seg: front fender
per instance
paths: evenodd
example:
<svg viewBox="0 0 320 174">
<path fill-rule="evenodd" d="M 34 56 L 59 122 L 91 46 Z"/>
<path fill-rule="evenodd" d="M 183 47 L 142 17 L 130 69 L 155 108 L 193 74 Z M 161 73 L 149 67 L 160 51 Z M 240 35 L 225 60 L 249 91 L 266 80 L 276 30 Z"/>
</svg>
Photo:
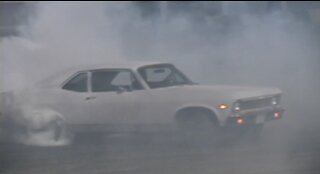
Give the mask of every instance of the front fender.
<svg viewBox="0 0 320 174">
<path fill-rule="evenodd" d="M 184 105 L 175 110 L 175 115 L 181 111 L 185 109 L 194 108 L 199 108 L 208 110 L 213 113 L 216 117 L 219 123 L 219 125 L 223 125 L 227 118 L 224 118 L 219 111 L 215 108 L 211 106 L 202 104 L 186 104 L 188 105 Z"/>
</svg>

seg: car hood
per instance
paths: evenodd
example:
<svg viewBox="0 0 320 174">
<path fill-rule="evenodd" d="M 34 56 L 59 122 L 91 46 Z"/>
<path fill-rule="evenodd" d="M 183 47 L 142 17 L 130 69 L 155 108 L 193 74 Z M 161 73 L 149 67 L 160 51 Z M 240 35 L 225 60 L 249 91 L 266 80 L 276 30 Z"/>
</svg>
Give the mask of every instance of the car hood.
<svg viewBox="0 0 320 174">
<path fill-rule="evenodd" d="M 221 98 L 227 98 L 235 100 L 242 99 L 252 98 L 257 97 L 269 96 L 274 95 L 281 94 L 281 90 L 277 88 L 264 87 L 244 86 L 239 86 L 219 85 L 191 85 L 181 86 L 182 89 L 183 87 L 183 91 L 187 92 L 190 94 L 199 94 L 201 93 L 206 95 L 207 96 L 213 96 Z"/>
</svg>

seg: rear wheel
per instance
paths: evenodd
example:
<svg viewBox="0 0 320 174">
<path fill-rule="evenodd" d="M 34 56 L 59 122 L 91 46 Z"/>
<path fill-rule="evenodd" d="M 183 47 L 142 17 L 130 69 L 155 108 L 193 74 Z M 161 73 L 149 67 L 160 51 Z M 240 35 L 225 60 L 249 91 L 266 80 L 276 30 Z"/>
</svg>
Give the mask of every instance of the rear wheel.
<svg viewBox="0 0 320 174">
<path fill-rule="evenodd" d="M 60 118 L 57 118 L 57 119 L 50 121 L 47 125 L 42 128 L 38 129 L 34 129 L 26 128 L 26 137 L 21 140 L 23 141 L 21 141 L 23 144 L 40 146 L 63 146 L 71 144 L 73 141 L 73 134 L 68 131 L 66 126 L 64 120 Z"/>
<path fill-rule="evenodd" d="M 67 131 L 66 127 L 63 120 L 59 118 L 59 119 L 56 120 L 51 122 L 50 123 L 47 127 L 47 131 L 52 132 L 52 139 L 57 142 L 58 141 L 65 138 L 70 135 Z"/>
</svg>

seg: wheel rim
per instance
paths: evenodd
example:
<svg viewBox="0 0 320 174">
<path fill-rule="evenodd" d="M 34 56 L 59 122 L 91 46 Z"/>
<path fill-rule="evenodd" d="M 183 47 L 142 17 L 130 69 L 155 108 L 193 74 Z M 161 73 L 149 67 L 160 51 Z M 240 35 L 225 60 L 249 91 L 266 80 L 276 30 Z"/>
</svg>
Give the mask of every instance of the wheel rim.
<svg viewBox="0 0 320 174">
<path fill-rule="evenodd" d="M 53 137 L 54 141 L 58 141 L 61 137 L 63 129 L 63 125 L 62 120 L 58 120 L 54 121 L 51 125 L 52 126 L 48 126 L 52 129 L 53 129 Z"/>
<path fill-rule="evenodd" d="M 177 121 L 179 129 L 187 136 L 200 138 L 203 137 L 203 139 L 209 139 L 217 137 L 219 134 L 219 126 L 209 118 L 211 116 L 210 115 L 203 113 L 195 112 L 188 116 L 189 115 L 179 117 Z"/>
</svg>

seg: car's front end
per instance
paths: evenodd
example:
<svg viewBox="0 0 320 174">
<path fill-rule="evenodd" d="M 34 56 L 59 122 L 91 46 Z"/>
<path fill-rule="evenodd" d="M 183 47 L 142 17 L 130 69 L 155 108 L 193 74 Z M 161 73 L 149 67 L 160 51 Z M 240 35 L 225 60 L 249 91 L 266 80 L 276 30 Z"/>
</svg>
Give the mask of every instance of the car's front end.
<svg viewBox="0 0 320 174">
<path fill-rule="evenodd" d="M 226 121 L 226 125 L 230 126 L 231 125 L 247 125 L 262 124 L 268 121 L 275 120 L 279 119 L 283 117 L 284 110 L 280 105 L 281 94 L 279 93 L 274 95 L 260 96 L 248 98 L 244 98 L 236 100 L 232 105 L 230 109 L 230 115 Z"/>
<path fill-rule="evenodd" d="M 177 90 L 184 96 L 180 99 L 187 103 L 186 106 L 201 107 L 210 109 L 217 118 L 221 127 L 236 126 L 242 126 L 260 124 L 273 120 L 277 120 L 283 117 L 284 109 L 281 107 L 280 102 L 282 95 L 282 91 L 277 88 L 263 87 L 230 86 L 224 85 L 214 85 L 210 86 L 202 85 L 191 85 L 178 88 Z"/>
</svg>

